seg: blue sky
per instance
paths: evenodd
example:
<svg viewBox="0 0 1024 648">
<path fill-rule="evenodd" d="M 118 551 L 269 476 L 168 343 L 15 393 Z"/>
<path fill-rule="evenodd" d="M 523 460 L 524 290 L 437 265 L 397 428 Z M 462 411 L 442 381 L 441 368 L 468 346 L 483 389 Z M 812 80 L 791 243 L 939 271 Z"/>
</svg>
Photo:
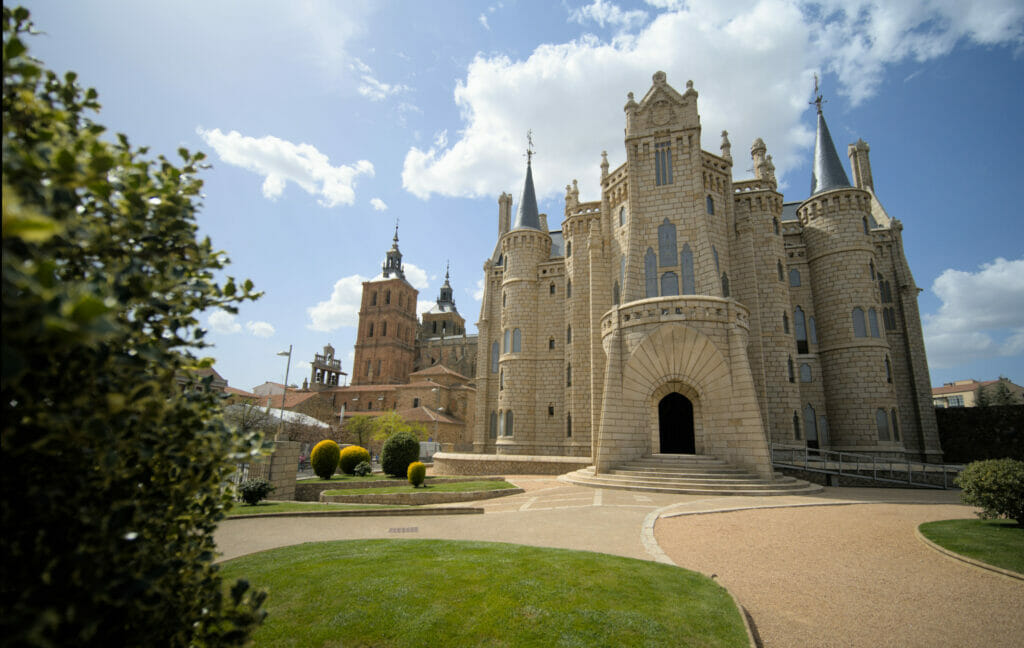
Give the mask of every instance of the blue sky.
<svg viewBox="0 0 1024 648">
<path fill-rule="evenodd" d="M 1024 380 L 1024 226 L 1017 186 L 1024 142 L 1024 2 L 1004 0 L 971 3 L 915 0 L 892 3 L 775 0 L 610 2 L 605 0 L 465 2 L 122 2 L 86 0 L 72 3 L 26 2 L 42 35 L 31 42 L 32 52 L 55 71 L 76 70 L 82 83 L 98 89 L 103 109 L 98 121 L 159 153 L 172 154 L 181 145 L 210 155 L 200 229 L 231 257 L 230 275 L 250 278 L 267 295 L 234 315 L 204 313 L 217 369 L 235 387 L 248 389 L 266 380 L 283 381 L 286 361 L 275 354 L 295 345 L 290 382 L 301 383 L 313 354 L 331 342 L 349 370 L 361 282 L 378 274 L 398 219 L 406 270 L 424 309 L 436 298 L 448 261 L 458 309 L 475 330 L 484 262 L 496 240 L 498 194 L 522 192 L 526 129 L 535 133 L 534 178 L 551 225 L 560 223 L 565 185 L 578 178 L 581 200 L 597 200 L 601 150 L 607 150 L 613 168 L 623 163 L 623 105 L 628 91 L 642 97 L 657 69 L 679 90 L 693 79 L 703 126 L 702 148 L 717 152 L 721 129 L 730 131 L 736 180 L 750 177 L 749 146 L 756 136 L 767 142 L 787 201 L 804 199 L 810 184 L 813 74 L 821 75 L 827 121 L 839 149 L 861 137 L 870 144 L 875 191 L 890 215 L 903 221 L 905 250 L 918 285 L 933 385 L 961 378 Z"/>
</svg>

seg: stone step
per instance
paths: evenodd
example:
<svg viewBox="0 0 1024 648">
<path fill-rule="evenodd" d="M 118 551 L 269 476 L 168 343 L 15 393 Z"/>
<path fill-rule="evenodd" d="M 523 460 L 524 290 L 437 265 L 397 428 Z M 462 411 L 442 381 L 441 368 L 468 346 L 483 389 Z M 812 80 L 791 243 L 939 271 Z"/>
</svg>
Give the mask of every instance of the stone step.
<svg viewBox="0 0 1024 648">
<path fill-rule="evenodd" d="M 720 484 L 708 486 L 660 485 L 649 485 L 637 482 L 608 480 L 570 473 L 557 478 L 562 482 L 580 485 L 638 492 L 720 496 L 732 495 L 765 496 L 814 494 L 824 490 L 821 486 L 804 482 L 796 484 L 778 484 L 771 488 L 755 489 L 738 486 L 727 486 Z"/>
<path fill-rule="evenodd" d="M 750 473 L 739 468 L 723 467 L 673 467 L 669 466 L 661 467 L 646 467 L 630 465 L 624 465 L 616 468 L 611 472 L 617 474 L 654 475 L 677 475 L 700 474 L 741 475 L 749 475 Z"/>
<path fill-rule="evenodd" d="M 778 480 L 768 481 L 755 478 L 743 480 L 708 478 L 644 479 L 636 479 L 607 474 L 597 476 L 588 474 L 580 476 L 592 482 L 627 484 L 637 484 L 654 487 L 671 487 L 675 486 L 684 487 L 711 487 L 720 486 L 724 488 L 739 488 L 757 490 L 798 487 L 802 487 L 802 482 L 793 478 L 785 478 Z"/>
</svg>

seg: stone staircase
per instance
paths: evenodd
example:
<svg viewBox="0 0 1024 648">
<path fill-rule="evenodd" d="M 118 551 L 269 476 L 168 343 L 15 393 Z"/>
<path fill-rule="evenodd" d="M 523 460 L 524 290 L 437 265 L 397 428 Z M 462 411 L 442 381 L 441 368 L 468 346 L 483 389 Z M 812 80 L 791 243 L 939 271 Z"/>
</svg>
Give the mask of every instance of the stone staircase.
<svg viewBox="0 0 1024 648">
<path fill-rule="evenodd" d="M 824 490 L 821 486 L 776 473 L 774 479 L 770 481 L 714 457 L 701 455 L 654 454 L 620 465 L 608 473 L 596 475 L 592 466 L 559 476 L 559 481 L 579 485 L 645 492 L 702 495 L 736 495 L 759 496 L 815 494 Z"/>
</svg>

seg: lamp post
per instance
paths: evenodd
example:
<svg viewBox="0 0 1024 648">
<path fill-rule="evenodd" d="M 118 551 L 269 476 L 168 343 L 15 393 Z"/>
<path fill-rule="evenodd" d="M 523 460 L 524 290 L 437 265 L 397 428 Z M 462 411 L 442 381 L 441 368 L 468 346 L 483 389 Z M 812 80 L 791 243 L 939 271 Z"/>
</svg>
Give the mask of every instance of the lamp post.
<svg viewBox="0 0 1024 648">
<path fill-rule="evenodd" d="M 441 411 L 439 403 L 440 393 L 439 386 L 431 389 L 432 392 L 434 392 L 436 396 L 434 417 L 434 433 L 432 441 L 436 442 L 438 437 L 438 420 L 439 414 L 437 413 Z"/>
<path fill-rule="evenodd" d="M 292 353 L 292 346 L 290 343 L 288 351 L 283 351 L 276 354 L 279 356 L 286 356 L 288 359 L 286 365 L 286 371 L 284 383 L 284 389 L 282 394 L 281 411 L 280 416 L 279 429 L 275 437 L 275 441 L 280 441 L 283 433 L 283 418 L 285 402 L 288 385 L 288 379 L 290 368 L 290 361 Z"/>
</svg>

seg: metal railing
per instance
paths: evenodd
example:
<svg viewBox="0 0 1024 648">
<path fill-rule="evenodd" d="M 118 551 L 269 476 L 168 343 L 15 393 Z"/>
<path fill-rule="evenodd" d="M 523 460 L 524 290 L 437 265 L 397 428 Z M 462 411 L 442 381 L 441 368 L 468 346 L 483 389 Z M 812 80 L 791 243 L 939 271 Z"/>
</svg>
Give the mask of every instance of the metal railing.
<svg viewBox="0 0 1024 648">
<path fill-rule="evenodd" d="M 951 464 L 937 464 L 882 458 L 870 455 L 792 445 L 779 444 L 770 442 L 769 446 L 773 466 L 841 476 L 922 488 L 947 489 L 953 486 L 951 474 L 955 475 L 963 469 L 963 465 Z M 942 484 L 930 483 L 927 478 L 938 473 L 942 474 Z"/>
</svg>

